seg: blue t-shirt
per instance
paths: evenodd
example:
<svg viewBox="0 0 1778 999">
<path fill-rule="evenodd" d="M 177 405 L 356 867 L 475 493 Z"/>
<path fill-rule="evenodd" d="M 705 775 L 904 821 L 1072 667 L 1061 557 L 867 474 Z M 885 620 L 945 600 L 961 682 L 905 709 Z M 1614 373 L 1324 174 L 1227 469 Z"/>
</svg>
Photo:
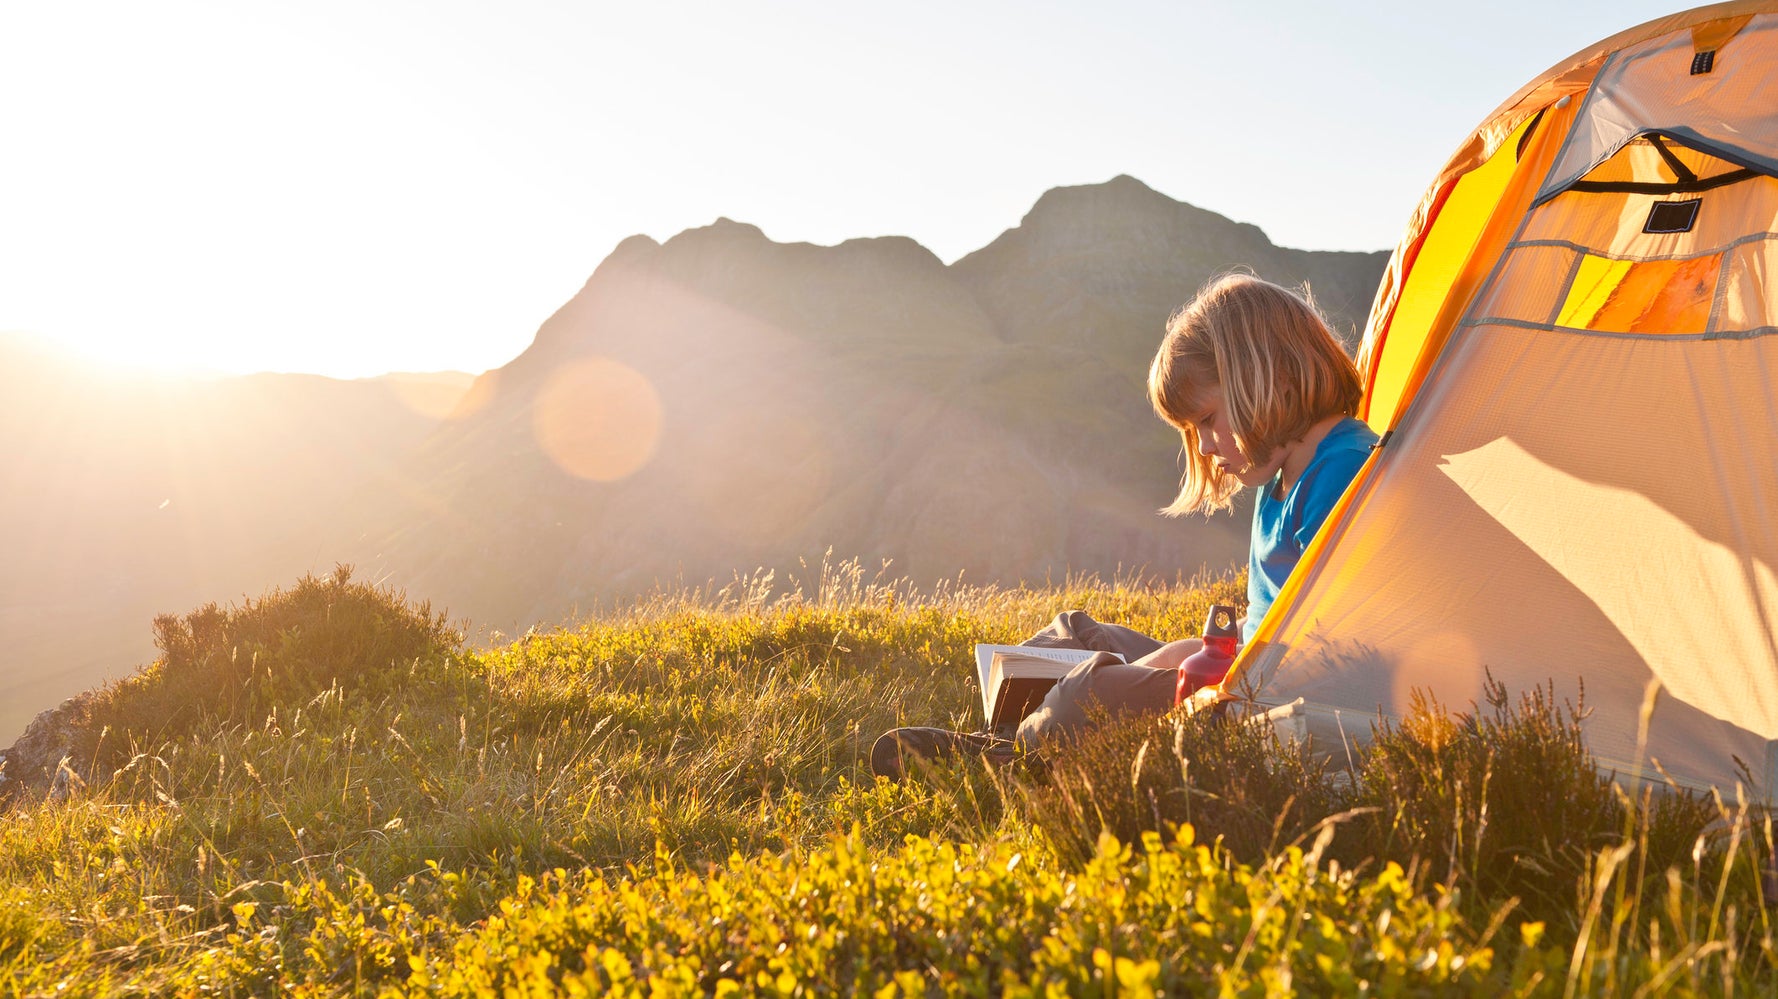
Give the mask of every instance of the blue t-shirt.
<svg viewBox="0 0 1778 999">
<path fill-rule="evenodd" d="M 1250 543 L 1248 606 L 1242 643 L 1250 641 L 1283 585 L 1325 519 L 1368 457 L 1378 437 L 1364 422 L 1348 417 L 1330 429 L 1318 444 L 1314 455 L 1286 496 L 1276 498 L 1277 478 L 1263 486 L 1256 503 Z"/>
</svg>

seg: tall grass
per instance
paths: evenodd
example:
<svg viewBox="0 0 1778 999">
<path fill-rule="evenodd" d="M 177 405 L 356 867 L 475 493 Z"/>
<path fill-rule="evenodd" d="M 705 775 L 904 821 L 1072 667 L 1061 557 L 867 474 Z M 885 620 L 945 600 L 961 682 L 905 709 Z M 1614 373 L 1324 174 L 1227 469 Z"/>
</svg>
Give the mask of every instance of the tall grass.
<svg viewBox="0 0 1778 999">
<path fill-rule="evenodd" d="M 1424 694 L 1401 726 L 1378 725 L 1368 749 L 1336 773 L 1301 746 L 1280 743 L 1273 727 L 1198 717 L 1106 720 L 1092 733 L 1050 756 L 1046 783 L 1022 788 L 1023 811 L 1050 839 L 1065 864 L 1090 856 L 1088 829 L 1103 828 L 1126 840 L 1189 823 L 1217 840 L 1233 860 L 1264 865 L 1288 850 L 1309 846 L 1338 870 L 1374 871 L 1386 864 L 1492 942 L 1510 924 L 1524 926 L 1526 941 L 1563 948 L 1566 957 L 1537 973 L 1565 994 L 1734 994 L 1756 981 L 1755 994 L 1778 987 L 1778 942 L 1766 878 L 1774 847 L 1771 813 L 1753 806 L 1739 786 L 1732 797 L 1694 794 L 1672 785 L 1637 784 L 1633 795 L 1597 769 L 1583 742 L 1581 705 L 1557 705 L 1547 689 L 1511 694 L 1490 680 L 1483 708 L 1455 713 Z"/>
<path fill-rule="evenodd" d="M 241 605 L 157 621 L 162 659 L 92 700 L 77 764 L 89 783 L 68 799 L 31 794 L 0 816 L 0 995 L 351 994 L 597 989 L 991 991 L 1225 987 L 1232 992 L 1419 989 L 1551 994 L 1728 993 L 1778 982 L 1757 862 L 1772 840 L 1764 815 L 1737 799 L 1621 794 L 1590 767 L 1572 715 L 1536 691 L 1457 715 L 1431 705 L 1347 772 L 1250 726 L 1178 718 L 1111 720 L 1037 769 L 1002 771 L 959 760 L 897 785 L 868 776 L 870 740 L 899 723 L 971 728 L 980 714 L 969 649 L 976 641 L 1014 642 L 1071 606 L 1160 635 L 1186 634 L 1239 580 L 1070 579 L 1046 588 L 916 587 L 853 563 L 821 562 L 802 580 L 756 575 L 702 591 L 664 593 L 565 628 L 476 651 L 431 610 L 337 572 Z"/>
</svg>

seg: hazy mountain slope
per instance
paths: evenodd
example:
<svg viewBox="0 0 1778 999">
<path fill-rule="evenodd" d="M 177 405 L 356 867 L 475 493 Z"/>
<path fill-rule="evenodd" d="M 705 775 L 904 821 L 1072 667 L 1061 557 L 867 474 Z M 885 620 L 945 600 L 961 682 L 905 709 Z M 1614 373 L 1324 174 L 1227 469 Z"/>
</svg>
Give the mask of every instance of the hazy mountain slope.
<svg viewBox="0 0 1778 999">
<path fill-rule="evenodd" d="M 540 331 L 535 345 L 502 370 L 484 376 L 485 407 L 440 431 L 408 474 L 428 488 L 424 502 L 398 514 L 384 557 L 398 576 L 454 608 L 474 605 L 504 623 L 557 615 L 579 605 L 682 578 L 694 583 L 822 552 L 895 559 L 897 569 L 933 577 L 959 572 L 1009 579 L 1042 571 L 1047 562 L 1013 539 L 1048 527 L 1057 487 L 1020 441 L 969 408 L 980 360 L 1002 350 L 995 331 L 972 297 L 928 251 L 905 239 L 858 240 L 830 248 L 772 243 L 754 228 L 724 221 L 665 242 L 628 240 Z M 557 424 L 590 429 L 597 438 L 639 435 L 651 441 L 645 464 L 611 482 L 575 476 L 547 443 Z M 597 377 L 575 389 L 576 372 L 611 361 L 640 376 L 658 403 L 658 422 L 635 410 L 602 410 Z M 953 508 L 987 505 L 994 492 L 1007 529 L 998 541 L 957 535 Z M 435 539 L 443 529 L 462 533 L 470 543 L 443 547 Z M 478 573 L 489 557 L 508 559 L 505 572 Z"/>
<path fill-rule="evenodd" d="M 1236 264 L 1293 284 L 1313 277 L 1336 306 L 1368 299 L 1386 256 L 1280 250 L 1255 229 L 1171 200 L 1126 177 L 1107 184 L 1048 192 L 1019 226 L 949 268 L 908 239 L 855 240 L 833 247 L 771 243 L 754 227 L 723 220 L 658 244 L 641 237 L 624 242 L 516 361 L 484 377 L 485 407 L 442 429 L 407 475 L 428 493 L 382 528 L 371 527 L 379 570 L 490 626 L 515 627 L 675 581 L 699 583 L 759 567 L 784 569 L 831 546 L 842 555 L 884 560 L 923 583 L 948 575 L 1011 582 L 1074 571 L 1140 568 L 1169 574 L 1237 560 L 1245 540 L 1244 517 L 1165 522 L 1152 513 L 1172 495 L 1178 438 L 1149 413 L 1141 384 L 1164 318 L 1212 274 Z M 614 361 L 639 374 L 659 401 L 658 431 L 645 465 L 612 482 L 575 478 L 543 442 L 567 372 L 594 361 Z M 589 399 L 565 411 L 593 436 L 621 438 L 656 425 L 637 413 L 609 414 Z"/>
</svg>

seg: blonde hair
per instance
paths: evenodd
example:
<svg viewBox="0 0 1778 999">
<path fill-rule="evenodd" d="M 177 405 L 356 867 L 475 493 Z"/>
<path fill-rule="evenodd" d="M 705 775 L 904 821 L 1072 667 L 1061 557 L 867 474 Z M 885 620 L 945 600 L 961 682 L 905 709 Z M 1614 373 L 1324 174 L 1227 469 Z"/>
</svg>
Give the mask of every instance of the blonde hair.
<svg viewBox="0 0 1778 999">
<path fill-rule="evenodd" d="M 1243 451 L 1256 463 L 1267 462 L 1278 447 L 1299 439 L 1318 422 L 1332 415 L 1355 415 L 1363 391 L 1359 373 L 1309 298 L 1248 274 L 1234 273 L 1216 278 L 1171 317 L 1149 373 L 1148 394 L 1157 414 L 1181 432 L 1187 463 L 1177 498 L 1161 512 L 1170 516 L 1227 508 L 1242 484 L 1201 453 L 1193 418 L 1202 414 L 1205 391 L 1221 388 L 1227 421 Z"/>
</svg>

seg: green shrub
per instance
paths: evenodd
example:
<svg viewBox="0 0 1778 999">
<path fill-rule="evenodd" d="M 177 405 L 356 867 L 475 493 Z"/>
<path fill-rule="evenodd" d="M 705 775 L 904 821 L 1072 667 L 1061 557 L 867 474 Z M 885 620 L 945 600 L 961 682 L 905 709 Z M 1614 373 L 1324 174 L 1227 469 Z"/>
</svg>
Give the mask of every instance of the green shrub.
<svg viewBox="0 0 1778 999">
<path fill-rule="evenodd" d="M 1278 994 L 1475 992 L 1496 981 L 1492 948 L 1440 899 L 1417 897 L 1393 866 L 1370 878 L 1325 874 L 1311 855 L 1294 848 L 1258 868 L 1234 863 L 1184 829 L 1172 840 L 1149 834 L 1134 849 L 1105 836 L 1080 871 L 1060 869 L 1035 842 L 1004 838 L 983 845 L 911 838 L 890 849 L 872 849 L 857 832 L 829 837 L 813 849 L 743 856 L 699 873 L 675 863 L 667 851 L 618 880 L 557 870 L 523 877 L 473 925 L 457 924 L 440 901 L 468 889 L 461 877 L 437 869 L 384 890 L 354 877 L 337 886 L 302 881 L 279 884 L 268 902 L 235 907 L 228 932 L 180 960 L 135 977 L 122 991 L 337 994 L 522 995 L 823 995 Z"/>
<path fill-rule="evenodd" d="M 103 770 L 120 764 L 131 755 L 196 730 L 259 724 L 271 713 L 292 711 L 334 685 L 347 690 L 398 682 L 412 663 L 424 661 L 433 669 L 460 650 L 462 636 L 424 603 L 412 605 L 399 592 L 351 580 L 351 568 L 342 566 L 325 578 L 306 574 L 293 586 L 224 610 L 213 602 L 183 616 L 164 614 L 154 620 L 154 640 L 161 657 L 134 675 L 107 687 L 89 703 L 82 728 L 89 742 L 78 755 Z"/>
<path fill-rule="evenodd" d="M 1772 935 L 1758 874 L 1771 843 L 1756 811 L 1672 789 L 1649 788 L 1632 801 L 1598 770 L 1581 737 L 1581 706 L 1557 706 L 1547 689 L 1527 692 L 1514 701 L 1498 683 L 1489 683 L 1485 710 L 1456 715 L 1423 696 L 1401 726 L 1381 726 L 1350 772 L 1334 773 L 1300 746 L 1278 744 L 1272 728 L 1196 717 L 1101 719 L 1087 734 L 1049 753 L 1042 776 L 1018 782 L 1018 811 L 1046 836 L 1062 863 L 1076 866 L 1092 855 L 1096 836 L 1108 832 L 1125 840 L 1189 823 L 1241 860 L 1257 863 L 1325 833 L 1328 856 L 1346 869 L 1371 870 L 1393 863 L 1421 890 L 1445 892 L 1476 922 L 1531 921 L 1564 945 L 1599 946 L 1595 928 L 1618 905 L 1623 914 L 1609 924 L 1609 964 L 1623 953 L 1674 953 L 1672 942 L 1710 936 L 1737 956 L 1727 966 L 1770 975 Z M 1665 908 L 1653 918 L 1641 911 L 1644 898 Z"/>
<path fill-rule="evenodd" d="M 1100 718 L 1086 733 L 1046 754 L 1045 779 L 1024 782 L 1020 799 L 1031 822 L 1047 834 L 1063 857 L 1077 862 L 1091 855 L 1099 836 L 1106 832 L 1128 843 L 1148 832 L 1167 833 L 1188 822 L 1244 861 L 1256 862 L 1295 842 L 1319 822 L 1341 810 L 1341 800 L 1326 772 L 1326 764 L 1298 745 L 1280 746 L 1272 726 L 1239 723 L 1204 713 L 1194 716 Z"/>
<path fill-rule="evenodd" d="M 1609 778 L 1600 772 L 1587 750 L 1581 733 L 1582 705 L 1558 706 L 1551 692 L 1540 688 L 1522 693 L 1516 706 L 1503 686 L 1490 678 L 1484 691 L 1488 709 L 1456 715 L 1416 692 L 1413 710 L 1400 726 L 1380 726 L 1359 765 L 1355 805 L 1374 809 L 1356 828 L 1363 838 L 1343 844 L 1338 853 L 1351 859 L 1393 859 L 1446 886 L 1468 888 L 1475 899 L 1519 898 L 1533 919 L 1555 919 L 1575 912 L 1576 893 L 1596 851 L 1619 840 L 1625 831 L 1624 812 Z"/>
</svg>

